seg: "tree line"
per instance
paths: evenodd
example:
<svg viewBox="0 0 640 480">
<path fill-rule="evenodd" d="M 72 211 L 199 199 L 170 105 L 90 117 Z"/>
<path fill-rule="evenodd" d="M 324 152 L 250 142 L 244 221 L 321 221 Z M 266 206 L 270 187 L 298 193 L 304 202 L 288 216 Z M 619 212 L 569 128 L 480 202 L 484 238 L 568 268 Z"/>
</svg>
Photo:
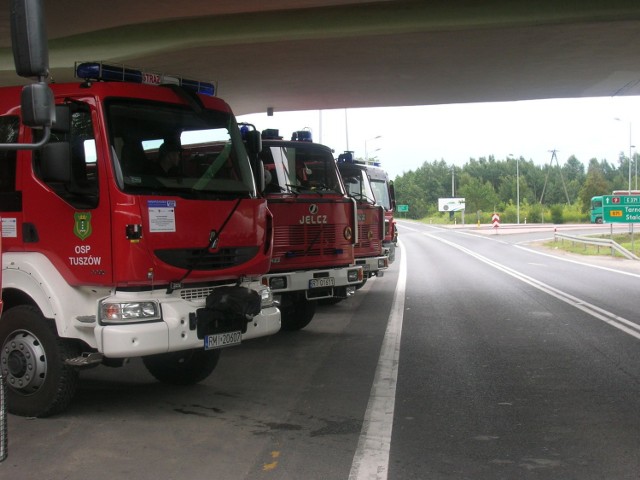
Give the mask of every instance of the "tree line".
<svg viewBox="0 0 640 480">
<path fill-rule="evenodd" d="M 516 223 L 519 212 L 520 223 L 538 223 L 589 222 L 590 197 L 597 195 L 610 194 L 612 190 L 628 188 L 631 164 L 631 188 L 635 190 L 638 153 L 630 159 L 621 152 L 616 164 L 592 158 L 587 167 L 573 155 L 563 162 L 557 158 L 557 152 L 550 153 L 551 160 L 544 165 L 535 165 L 531 159 L 509 157 L 504 159 L 497 159 L 493 156 L 471 159 L 461 167 L 450 165 L 444 160 L 423 163 L 421 167 L 396 177 L 394 181 L 397 205 L 409 205 L 409 212 L 401 214 L 406 218 L 419 219 L 427 217 L 449 219 L 450 214 L 438 212 L 438 198 L 465 198 L 466 223 L 478 222 L 488 223 L 494 212 L 500 213 L 502 223 Z M 518 195 L 520 201 L 519 210 L 517 204 Z"/>
</svg>

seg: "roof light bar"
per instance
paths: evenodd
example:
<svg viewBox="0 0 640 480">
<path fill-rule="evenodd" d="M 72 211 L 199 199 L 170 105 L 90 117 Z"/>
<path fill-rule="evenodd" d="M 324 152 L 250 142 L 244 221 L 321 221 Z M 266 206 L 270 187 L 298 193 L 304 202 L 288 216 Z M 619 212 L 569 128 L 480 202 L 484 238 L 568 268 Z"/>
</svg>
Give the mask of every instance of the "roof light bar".
<svg viewBox="0 0 640 480">
<path fill-rule="evenodd" d="M 313 142 L 312 137 L 312 132 L 308 130 L 303 130 L 299 131 L 293 132 L 291 140 L 296 141 Z"/>
<path fill-rule="evenodd" d="M 164 75 L 152 72 L 145 72 L 141 70 L 130 68 L 123 65 L 112 65 L 101 62 L 84 62 L 82 63 L 76 63 L 75 72 L 76 77 L 87 80 L 106 81 L 114 81 L 140 83 L 155 85 L 172 84 L 180 85 L 182 87 L 200 94 L 211 96 L 215 96 L 215 86 L 211 83 L 187 79 L 181 77 Z"/>
<path fill-rule="evenodd" d="M 366 165 L 380 167 L 382 162 L 375 160 L 370 159 L 366 160 L 356 159 L 354 158 L 353 151 L 346 151 L 338 156 L 338 163 L 348 163 L 360 165 Z"/>
<path fill-rule="evenodd" d="M 78 78 L 82 78 L 86 80 L 97 80 L 142 83 L 142 72 L 139 70 L 128 68 L 121 65 L 110 65 L 99 62 L 86 63 L 76 64 L 75 73 Z"/>
</svg>

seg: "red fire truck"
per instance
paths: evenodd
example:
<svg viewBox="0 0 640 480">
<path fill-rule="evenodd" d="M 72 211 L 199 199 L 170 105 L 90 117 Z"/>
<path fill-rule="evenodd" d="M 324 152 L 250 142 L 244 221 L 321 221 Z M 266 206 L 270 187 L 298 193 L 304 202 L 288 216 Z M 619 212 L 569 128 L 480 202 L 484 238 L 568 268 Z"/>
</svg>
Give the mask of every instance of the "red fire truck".
<svg viewBox="0 0 640 480">
<path fill-rule="evenodd" d="M 221 348 L 244 340 L 274 333 L 280 329 L 280 313 L 260 278 L 270 267 L 274 223 L 265 200 L 257 195 L 256 180 L 234 117 L 227 103 L 213 96 L 213 85 L 96 62 L 76 65 L 77 83 L 50 85 L 55 99 L 55 122 L 41 150 L 9 152 L 0 166 L 0 210 L 3 238 L 3 315 L 0 321 L 0 368 L 8 386 L 9 410 L 21 416 L 46 416 L 65 410 L 74 393 L 80 368 L 104 364 L 117 367 L 128 357 L 141 357 L 149 372 L 162 382 L 187 385 L 205 379 L 216 366 Z M 20 87 L 0 88 L 0 143 L 38 141 L 39 131 L 21 126 Z M 160 166 L 170 156 L 175 166 L 167 171 Z M 208 148 L 191 152 L 191 145 L 208 144 Z M 249 140 L 259 145 L 260 135 L 253 135 Z"/>
<path fill-rule="evenodd" d="M 338 157 L 337 165 L 349 195 L 357 201 L 358 207 L 358 240 L 354 249 L 356 265 L 362 265 L 364 272 L 364 282 L 373 276 L 382 276 L 388 267 L 388 256 L 384 254 L 382 244 L 385 234 L 385 210 L 382 205 L 377 204 L 365 166 L 355 162 L 352 152 L 345 152 Z"/>
<path fill-rule="evenodd" d="M 395 258 L 395 251 L 397 244 L 398 235 L 396 223 L 394 216 L 395 207 L 396 203 L 393 182 L 389 180 L 387 172 L 381 167 L 379 162 L 373 161 L 358 161 L 366 168 L 376 200 L 377 204 L 382 205 L 385 211 L 385 234 L 383 242 L 383 249 L 388 258 L 390 264 L 394 262 Z"/>
<path fill-rule="evenodd" d="M 355 201 L 347 196 L 330 148 L 313 142 L 309 131 L 295 132 L 291 141 L 284 141 L 276 129 L 263 131 L 260 157 L 264 164 L 267 179 L 265 193 L 274 223 L 274 247 L 269 273 L 263 277 L 279 302 L 283 330 L 297 330 L 305 327 L 314 317 L 317 300 L 337 297 L 345 298 L 355 292 L 355 287 L 363 281 L 363 268 L 354 265 L 354 245 L 358 239 L 357 206 Z"/>
</svg>

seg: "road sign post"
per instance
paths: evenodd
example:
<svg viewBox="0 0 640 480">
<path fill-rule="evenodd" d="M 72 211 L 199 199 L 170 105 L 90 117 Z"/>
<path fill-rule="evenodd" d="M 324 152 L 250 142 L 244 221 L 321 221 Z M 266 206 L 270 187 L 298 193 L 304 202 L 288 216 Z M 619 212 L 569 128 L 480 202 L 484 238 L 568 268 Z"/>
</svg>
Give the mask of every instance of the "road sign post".
<svg viewBox="0 0 640 480">
<path fill-rule="evenodd" d="M 500 217 L 498 213 L 494 213 L 492 216 L 492 225 L 495 230 L 496 234 L 498 231 L 498 229 L 500 225 Z"/>
<path fill-rule="evenodd" d="M 405 204 L 399 204 L 395 206 L 398 213 L 407 213 L 409 210 L 409 205 Z"/>
</svg>

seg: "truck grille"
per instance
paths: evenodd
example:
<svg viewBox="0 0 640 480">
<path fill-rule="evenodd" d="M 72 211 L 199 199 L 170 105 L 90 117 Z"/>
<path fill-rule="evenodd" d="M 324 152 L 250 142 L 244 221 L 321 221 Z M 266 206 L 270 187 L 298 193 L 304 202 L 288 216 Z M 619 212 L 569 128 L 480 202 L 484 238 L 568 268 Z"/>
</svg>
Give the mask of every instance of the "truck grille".
<svg viewBox="0 0 640 480">
<path fill-rule="evenodd" d="M 320 225 L 294 225 L 276 226 L 274 230 L 274 250 L 277 252 L 286 252 L 290 254 L 305 254 L 309 256 L 330 255 L 335 254 L 336 248 L 340 248 L 347 241 L 342 241 L 338 246 L 335 224 L 324 224 Z"/>
<path fill-rule="evenodd" d="M 161 261 L 175 267 L 185 269 L 192 269 L 197 271 L 216 270 L 230 268 L 248 262 L 258 254 L 259 247 L 222 248 L 215 252 L 201 249 L 172 249 L 156 250 L 155 254 Z"/>
</svg>

